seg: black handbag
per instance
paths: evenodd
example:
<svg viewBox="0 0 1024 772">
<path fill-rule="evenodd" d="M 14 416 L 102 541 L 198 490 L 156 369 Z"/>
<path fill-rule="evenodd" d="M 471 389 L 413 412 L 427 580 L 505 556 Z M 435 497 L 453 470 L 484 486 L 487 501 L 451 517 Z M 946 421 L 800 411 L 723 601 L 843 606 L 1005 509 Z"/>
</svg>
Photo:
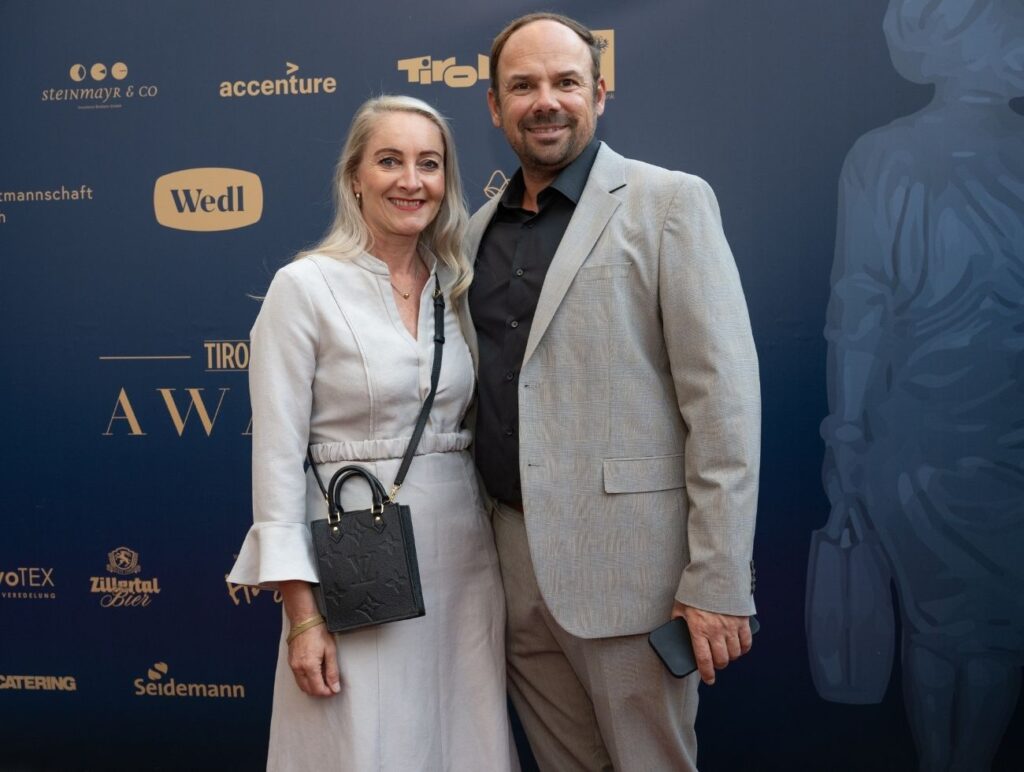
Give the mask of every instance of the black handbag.
<svg viewBox="0 0 1024 772">
<path fill-rule="evenodd" d="M 327 629 L 334 633 L 423 616 L 425 611 L 415 546 L 410 508 L 397 503 L 396 499 L 422 435 L 438 386 L 442 357 L 445 305 L 439 282 L 435 275 L 434 308 L 435 332 L 431 387 L 422 407 L 411 439 L 390 492 L 386 493 L 383 484 L 371 473 L 358 465 L 346 465 L 336 471 L 326 490 L 308 448 L 307 457 L 328 507 L 328 517 L 310 522 L 320 582 L 318 588 Z M 346 512 L 341 505 L 341 491 L 344 484 L 357 477 L 369 485 L 371 500 L 370 509 Z"/>
</svg>

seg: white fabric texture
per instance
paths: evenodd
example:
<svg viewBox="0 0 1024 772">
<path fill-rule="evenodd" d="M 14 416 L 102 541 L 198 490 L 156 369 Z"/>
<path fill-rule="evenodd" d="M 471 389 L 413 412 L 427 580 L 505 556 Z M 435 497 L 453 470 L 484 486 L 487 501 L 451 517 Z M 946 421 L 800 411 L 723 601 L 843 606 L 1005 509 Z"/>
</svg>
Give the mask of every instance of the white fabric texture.
<svg viewBox="0 0 1024 772">
<path fill-rule="evenodd" d="M 343 691 L 332 698 L 313 698 L 299 691 L 287 662 L 284 620 L 275 683 L 268 770 L 397 770 L 518 769 L 506 711 L 503 641 L 504 605 L 493 539 L 468 452 L 469 436 L 460 426 L 474 389 L 473 364 L 450 302 L 446 310 L 442 372 L 427 427 L 398 499 L 411 508 L 426 611 L 426 616 L 336 636 Z M 390 488 L 429 386 L 433 355 L 433 272 L 421 296 L 417 339 L 401 323 L 385 263 L 365 254 L 349 262 L 316 255 L 290 264 L 276 273 L 251 334 L 250 386 L 253 414 L 253 523 L 229 578 L 233 582 L 271 587 L 284 580 L 317 581 L 308 522 L 326 516 L 326 506 L 311 472 L 303 473 L 303 460 L 309 443 L 324 482 L 344 463 L 360 462 Z M 344 486 L 343 506 L 363 509 L 370 503 L 362 482 Z M 444 286 L 447 269 L 437 266 Z"/>
</svg>

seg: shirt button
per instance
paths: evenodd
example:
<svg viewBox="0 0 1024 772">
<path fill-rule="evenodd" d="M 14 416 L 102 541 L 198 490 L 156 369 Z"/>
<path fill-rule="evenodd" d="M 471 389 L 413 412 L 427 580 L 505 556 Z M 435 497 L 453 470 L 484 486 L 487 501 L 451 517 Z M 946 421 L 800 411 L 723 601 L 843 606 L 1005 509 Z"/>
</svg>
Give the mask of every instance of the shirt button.
<svg viewBox="0 0 1024 772">
<path fill-rule="evenodd" d="M 505 375 L 505 379 L 508 381 L 512 381 L 514 379 L 515 375 L 514 371 L 507 371 Z"/>
<path fill-rule="evenodd" d="M 519 268 L 515 270 L 515 276 L 520 277 L 524 275 L 524 270 L 521 268 Z"/>
<path fill-rule="evenodd" d="M 510 327 L 514 328 L 512 329 L 518 328 L 519 324 L 518 320 L 512 320 L 510 323 Z"/>
</svg>

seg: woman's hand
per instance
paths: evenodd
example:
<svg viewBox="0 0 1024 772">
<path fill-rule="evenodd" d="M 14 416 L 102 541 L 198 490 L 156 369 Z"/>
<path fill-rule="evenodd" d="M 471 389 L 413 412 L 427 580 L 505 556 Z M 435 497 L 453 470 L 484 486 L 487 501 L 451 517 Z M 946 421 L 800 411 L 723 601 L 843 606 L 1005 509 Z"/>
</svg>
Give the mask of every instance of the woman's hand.
<svg viewBox="0 0 1024 772">
<path fill-rule="evenodd" d="M 300 633 L 289 642 L 289 664 L 299 689 L 312 696 L 332 696 L 341 690 L 334 637 L 322 623 Z M 282 581 L 279 585 L 287 616 L 293 626 L 320 615 L 310 585 L 303 581 Z"/>
<path fill-rule="evenodd" d="M 331 696 L 341 691 L 340 678 L 338 669 L 334 636 L 322 624 L 305 631 L 294 638 L 289 645 L 289 664 L 297 684 L 302 691 L 313 696 Z"/>
</svg>

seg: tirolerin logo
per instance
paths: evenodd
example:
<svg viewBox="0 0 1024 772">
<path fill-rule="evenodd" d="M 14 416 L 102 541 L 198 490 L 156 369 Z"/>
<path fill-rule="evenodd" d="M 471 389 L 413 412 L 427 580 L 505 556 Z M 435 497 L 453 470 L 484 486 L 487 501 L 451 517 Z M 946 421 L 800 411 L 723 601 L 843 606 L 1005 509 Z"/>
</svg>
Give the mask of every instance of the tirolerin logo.
<svg viewBox="0 0 1024 772">
<path fill-rule="evenodd" d="M 219 96 L 223 98 L 296 95 L 334 94 L 337 88 L 337 80 L 330 76 L 298 76 L 294 74 L 301 68 L 292 62 L 285 62 L 285 78 L 256 80 L 252 79 L 220 82 Z"/>
<path fill-rule="evenodd" d="M 166 662 L 156 662 L 147 672 L 148 679 L 136 678 L 133 682 L 135 696 L 187 697 L 210 698 L 245 698 L 245 688 L 243 684 L 225 684 L 180 682 L 172 677 L 165 680 L 169 668 Z"/>
<path fill-rule="evenodd" d="M 52 691 L 77 691 L 76 679 L 72 676 L 15 675 L 8 675 L 0 674 L 0 690 L 29 690 Z"/>
<path fill-rule="evenodd" d="M 251 172 L 228 168 L 207 167 L 182 170 L 158 177 L 154 187 L 153 202 L 157 222 L 166 227 L 181 230 L 207 232 L 228 230 L 249 226 L 261 220 L 263 206 L 263 189 L 259 176 Z"/>
<path fill-rule="evenodd" d="M 158 578 L 143 579 L 133 575 L 140 573 L 139 554 L 130 548 L 122 546 L 108 552 L 106 570 L 116 576 L 98 576 L 90 577 L 90 593 L 101 594 L 100 607 L 144 607 L 151 604 L 151 596 L 161 593 Z M 134 576 L 134 578 L 118 578 L 118 576 Z"/>
<path fill-rule="evenodd" d="M 398 60 L 396 64 L 398 70 L 407 73 L 407 82 L 422 85 L 443 84 L 452 88 L 465 88 L 470 87 L 481 81 L 486 84 L 490 77 L 490 61 L 488 56 L 478 53 L 475 65 L 465 64 L 458 64 L 455 57 L 435 58 L 425 55 Z M 615 90 L 615 31 L 610 30 L 592 30 L 602 47 L 601 58 L 601 72 L 606 84 L 606 90 L 610 93 Z"/>
<path fill-rule="evenodd" d="M 32 567 L 18 567 L 7 569 L 0 568 L 0 597 L 10 599 L 55 599 L 56 595 L 53 574 L 54 568 Z"/>
</svg>

